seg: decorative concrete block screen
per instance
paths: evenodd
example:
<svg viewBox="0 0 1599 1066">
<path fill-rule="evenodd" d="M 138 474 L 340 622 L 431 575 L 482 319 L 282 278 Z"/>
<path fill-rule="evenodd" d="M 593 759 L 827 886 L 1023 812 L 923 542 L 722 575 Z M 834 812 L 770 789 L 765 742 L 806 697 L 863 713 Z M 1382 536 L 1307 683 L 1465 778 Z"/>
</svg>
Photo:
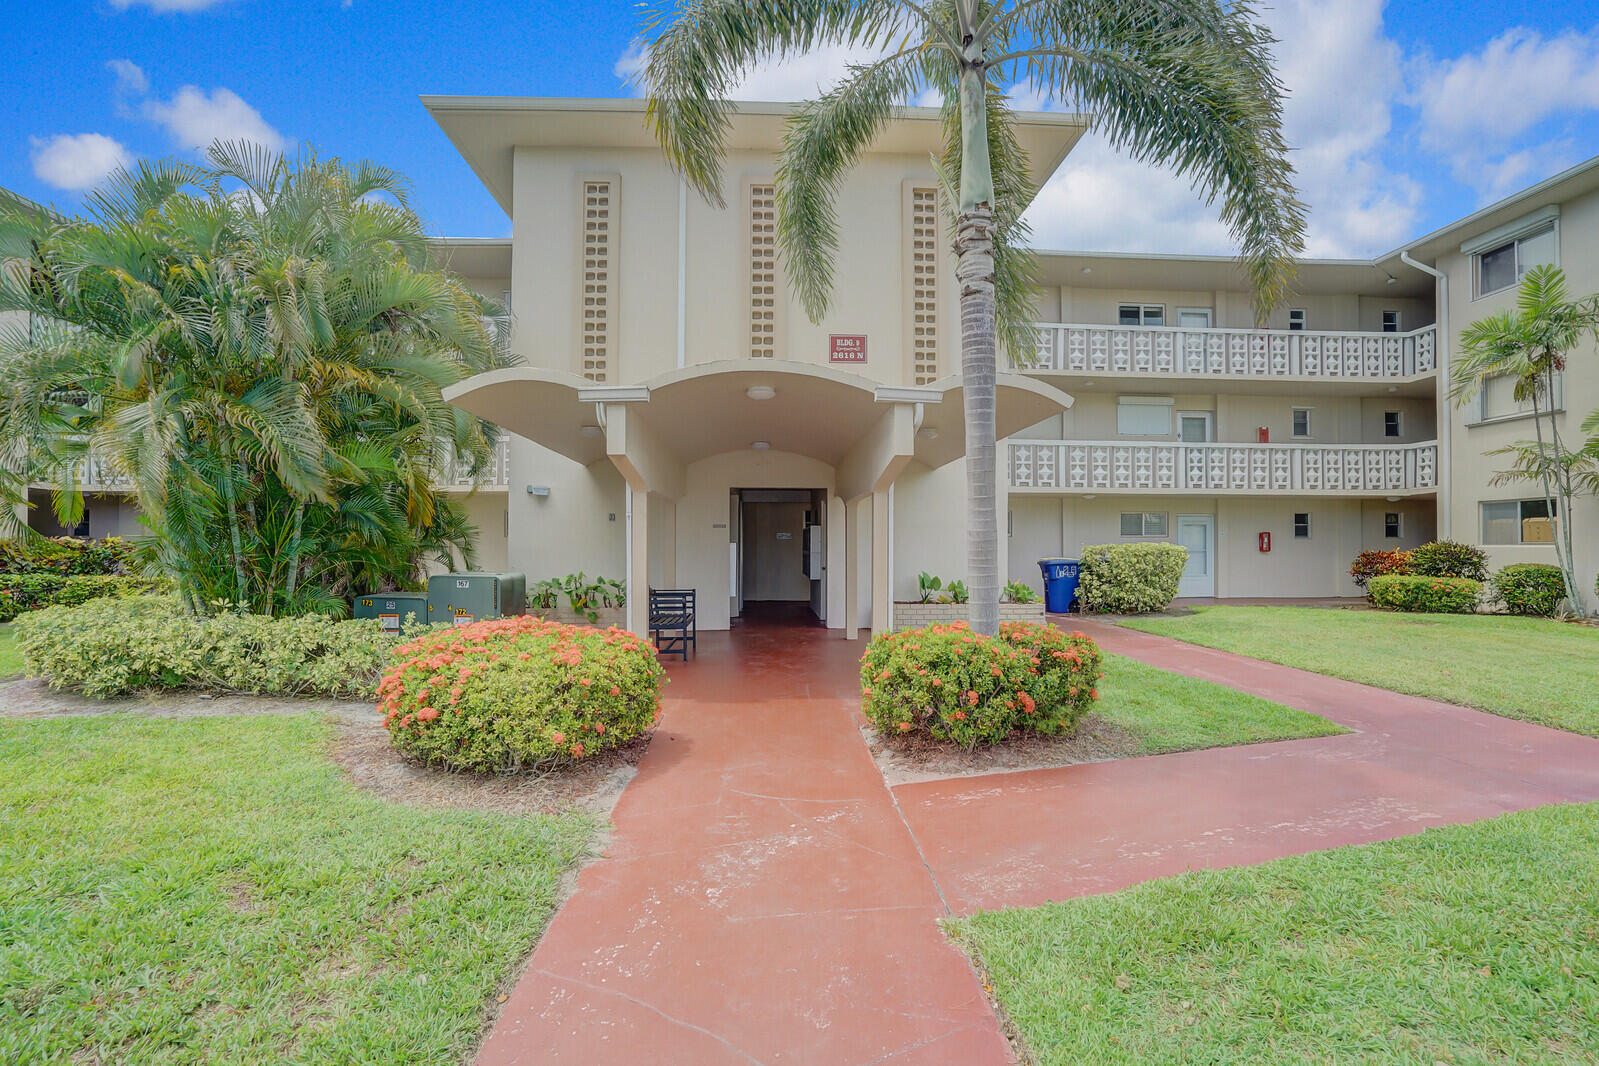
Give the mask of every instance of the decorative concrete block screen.
<svg viewBox="0 0 1599 1066">
<path fill-rule="evenodd" d="M 617 236 L 617 178 L 586 178 L 581 182 L 582 200 L 582 247 L 581 252 L 582 312 L 581 329 L 582 375 L 589 380 L 604 384 L 610 380 L 614 342 L 615 317 L 617 313 L 614 260 Z"/>
<path fill-rule="evenodd" d="M 935 186 L 910 186 L 909 191 L 908 225 L 909 231 L 907 272 L 910 279 L 910 322 L 912 378 L 915 385 L 928 384 L 939 379 L 939 292 L 942 258 L 939 217 L 939 189 Z"/>
<path fill-rule="evenodd" d="M 778 267 L 775 185 L 770 183 L 751 183 L 748 187 L 749 227 L 749 259 L 750 267 L 748 293 L 749 329 L 749 357 L 754 358 L 779 358 L 780 314 L 783 290 Z"/>
</svg>

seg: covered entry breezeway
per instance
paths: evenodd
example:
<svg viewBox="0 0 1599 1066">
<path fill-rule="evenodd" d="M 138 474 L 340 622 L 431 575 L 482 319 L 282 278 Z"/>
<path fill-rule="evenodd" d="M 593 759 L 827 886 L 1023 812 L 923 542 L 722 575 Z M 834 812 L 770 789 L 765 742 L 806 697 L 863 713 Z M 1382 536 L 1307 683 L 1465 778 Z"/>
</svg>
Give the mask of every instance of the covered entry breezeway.
<svg viewBox="0 0 1599 1066">
<path fill-rule="evenodd" d="M 901 472 L 914 463 L 935 469 L 964 457 L 964 393 L 958 376 L 920 387 L 891 387 L 821 365 L 765 360 L 704 363 L 676 370 L 637 385 L 601 386 L 560 371 L 520 366 L 476 376 L 445 391 L 450 402 L 585 467 L 609 463 L 624 483 L 629 628 L 644 629 L 649 584 L 697 589 L 702 630 L 727 629 L 737 593 L 731 550 L 737 539 L 729 506 L 730 494 L 743 489 L 815 492 L 828 567 L 818 590 L 820 614 L 851 638 L 860 628 L 887 629 L 891 610 L 890 490 Z M 1002 438 L 1061 412 L 1072 400 L 1054 388 L 1020 376 L 1001 374 L 996 409 L 997 434 Z M 959 536 L 963 524 L 955 508 L 943 536 Z M 558 561 L 563 544 L 540 545 Z"/>
</svg>

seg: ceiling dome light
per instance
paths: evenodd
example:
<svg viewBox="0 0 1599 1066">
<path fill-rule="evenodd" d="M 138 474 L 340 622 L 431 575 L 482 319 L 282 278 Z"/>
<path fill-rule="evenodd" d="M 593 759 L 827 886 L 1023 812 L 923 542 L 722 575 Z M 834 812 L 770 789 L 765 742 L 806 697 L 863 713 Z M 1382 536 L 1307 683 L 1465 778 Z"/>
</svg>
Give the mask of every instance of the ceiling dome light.
<svg viewBox="0 0 1599 1066">
<path fill-rule="evenodd" d="M 769 442 L 762 440 L 752 441 L 750 445 L 751 449 L 758 451 L 764 451 L 770 448 Z"/>
<path fill-rule="evenodd" d="M 769 385 L 751 385 L 746 390 L 746 394 L 749 399 L 761 401 L 769 400 L 775 397 L 776 391 L 774 387 Z"/>
</svg>

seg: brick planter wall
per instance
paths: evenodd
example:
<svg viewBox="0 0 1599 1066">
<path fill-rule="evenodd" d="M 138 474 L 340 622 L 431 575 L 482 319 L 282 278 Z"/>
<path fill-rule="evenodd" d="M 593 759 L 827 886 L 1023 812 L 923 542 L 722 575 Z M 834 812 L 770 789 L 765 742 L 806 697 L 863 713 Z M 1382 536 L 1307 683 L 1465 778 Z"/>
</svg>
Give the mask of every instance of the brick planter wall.
<svg viewBox="0 0 1599 1066">
<path fill-rule="evenodd" d="M 587 616 L 576 612 L 565 604 L 554 609 L 529 608 L 527 614 L 566 624 L 591 625 L 601 629 L 614 625 L 620 628 L 626 628 L 626 609 L 618 607 L 596 609 L 597 621 L 591 623 Z"/>
<path fill-rule="evenodd" d="M 896 602 L 894 606 L 894 623 L 897 628 L 919 628 L 932 624 L 969 620 L 969 609 L 968 604 L 903 602 Z M 1040 623 L 1045 621 L 1044 603 L 1038 602 L 1030 604 L 1004 603 L 999 604 L 999 621 L 1004 622 L 1022 621 Z"/>
</svg>

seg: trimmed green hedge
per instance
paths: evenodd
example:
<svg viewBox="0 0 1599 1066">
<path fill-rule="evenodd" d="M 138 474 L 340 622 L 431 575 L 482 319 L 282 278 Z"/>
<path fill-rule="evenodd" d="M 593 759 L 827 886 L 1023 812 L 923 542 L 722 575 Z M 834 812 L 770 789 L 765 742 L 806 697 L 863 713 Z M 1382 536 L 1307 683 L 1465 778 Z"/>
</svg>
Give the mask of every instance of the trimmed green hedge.
<svg viewBox="0 0 1599 1066">
<path fill-rule="evenodd" d="M 0 541 L 0 574 L 116 575 L 125 574 L 132 556 L 132 545 L 118 537 L 96 540 L 67 537 L 54 538 L 32 537 L 22 541 Z"/>
<path fill-rule="evenodd" d="M 1541 616 L 1553 616 L 1566 593 L 1563 575 L 1559 567 L 1547 564 L 1524 563 L 1507 565 L 1495 573 L 1492 584 L 1493 598 L 1511 614 Z"/>
<path fill-rule="evenodd" d="M 1371 602 L 1379 607 L 1409 612 L 1432 613 L 1473 613 L 1481 595 L 1482 583 L 1468 578 L 1428 577 L 1390 574 L 1372 577 L 1367 585 Z"/>
<path fill-rule="evenodd" d="M 1132 614 L 1165 610 L 1175 597 L 1187 562 L 1187 549 L 1176 544 L 1139 542 L 1085 546 L 1082 551 L 1079 581 L 1079 598 L 1085 611 Z"/>
<path fill-rule="evenodd" d="M 16 643 L 30 674 L 43 677 L 53 688 L 73 688 L 95 698 L 115 697 L 146 689 L 193 689 L 215 692 L 369 698 L 375 693 L 378 679 L 400 637 L 382 632 L 376 619 L 341 621 L 321 616 L 273 617 L 250 614 L 223 614 L 200 619 L 187 613 L 174 595 L 97 599 L 78 607 L 53 607 L 23 615 L 17 624 Z"/>
<path fill-rule="evenodd" d="M 102 597 L 123 597 L 165 590 L 169 584 L 163 580 L 114 575 L 64 575 L 38 572 L 24 574 L 0 574 L 0 618 L 0 622 L 10 621 L 20 614 L 53 606 L 76 606 Z"/>
</svg>

